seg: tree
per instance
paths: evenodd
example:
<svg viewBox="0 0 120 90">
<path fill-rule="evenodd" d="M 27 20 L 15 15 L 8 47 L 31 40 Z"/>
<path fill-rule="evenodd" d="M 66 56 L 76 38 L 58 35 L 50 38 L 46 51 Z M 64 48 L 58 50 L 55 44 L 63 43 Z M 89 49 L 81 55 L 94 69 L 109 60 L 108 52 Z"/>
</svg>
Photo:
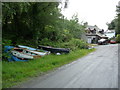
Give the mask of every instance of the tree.
<svg viewBox="0 0 120 90">
<path fill-rule="evenodd" d="M 107 23 L 108 29 L 111 30 L 115 30 L 116 24 L 116 19 L 115 19 L 110 22 L 112 23 Z"/>
<path fill-rule="evenodd" d="M 107 24 L 108 25 L 108 28 L 109 30 L 113 30 L 113 29 L 116 31 L 116 36 L 117 34 L 120 34 L 120 4 L 118 6 L 116 6 L 117 9 L 116 9 L 117 15 L 116 18 L 113 19 L 111 22 L 112 22 Z M 119 2 L 120 3 L 120 2 Z"/>
<path fill-rule="evenodd" d="M 116 9 L 117 13 L 117 17 L 116 26 L 116 34 L 120 34 L 120 1 L 118 6 L 117 7 L 117 11 Z"/>
<path fill-rule="evenodd" d="M 119 44 L 120 42 L 120 34 L 117 34 L 116 40 Z"/>
<path fill-rule="evenodd" d="M 62 9 L 58 8 L 59 4 L 59 2 L 19 2 L 21 3 L 15 2 L 6 2 L 2 3 L 3 15 L 2 21 L 3 27 L 3 40 L 6 39 L 10 40 L 13 42 L 11 43 L 21 44 L 36 45 L 36 46 L 40 44 L 49 45 L 54 45 L 54 43 L 68 42 L 74 38 L 81 39 L 82 35 L 84 32 L 85 26 L 79 23 L 78 15 L 76 14 L 74 14 L 71 20 L 67 20 L 60 12 L 61 10 Z"/>
<path fill-rule="evenodd" d="M 75 13 L 72 17 L 72 18 L 69 23 L 69 27 L 68 25 L 70 32 L 71 34 L 72 32 L 73 37 L 76 38 L 80 39 L 82 35 L 82 33 L 83 35 L 85 30 L 83 29 L 85 29 L 84 25 L 79 24 L 79 21 L 77 13 L 76 15 Z"/>
<path fill-rule="evenodd" d="M 3 36 L 4 38 L 8 38 L 12 40 L 12 41 L 16 41 L 24 38 L 30 40 L 35 40 L 36 45 L 38 42 L 38 40 L 40 40 L 46 37 L 45 35 L 46 33 L 45 29 L 46 25 L 49 25 L 56 26 L 54 25 L 61 15 L 59 10 L 58 7 L 59 3 L 57 2 L 31 2 L 33 3 L 28 2 L 22 3 L 24 2 L 18 3 L 13 3 L 7 2 L 9 3 L 2 3 L 3 15 L 3 34 L 4 32 Z"/>
</svg>

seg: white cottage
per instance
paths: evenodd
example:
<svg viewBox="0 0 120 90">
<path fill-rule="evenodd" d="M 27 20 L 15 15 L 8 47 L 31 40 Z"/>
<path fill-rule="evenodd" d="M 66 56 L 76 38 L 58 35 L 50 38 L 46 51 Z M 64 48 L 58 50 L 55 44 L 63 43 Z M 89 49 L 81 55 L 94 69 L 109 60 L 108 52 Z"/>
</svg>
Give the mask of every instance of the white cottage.
<svg viewBox="0 0 120 90">
<path fill-rule="evenodd" d="M 87 42 L 90 43 L 97 44 L 99 39 L 103 38 L 107 38 L 106 37 L 104 33 L 104 30 L 102 29 L 103 30 L 99 29 L 96 25 L 94 26 L 87 26 L 86 30 Z"/>
</svg>

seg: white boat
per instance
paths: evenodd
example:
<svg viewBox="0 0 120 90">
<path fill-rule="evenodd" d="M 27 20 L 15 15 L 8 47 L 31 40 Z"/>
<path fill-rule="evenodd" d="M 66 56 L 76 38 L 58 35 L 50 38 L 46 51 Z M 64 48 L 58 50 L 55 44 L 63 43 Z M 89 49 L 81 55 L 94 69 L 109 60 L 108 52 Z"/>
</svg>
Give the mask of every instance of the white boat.
<svg viewBox="0 0 120 90">
<path fill-rule="evenodd" d="M 15 56 L 19 58 L 26 59 L 31 59 L 35 58 L 31 55 L 30 55 L 20 52 L 14 50 L 10 52 Z"/>
<path fill-rule="evenodd" d="M 41 52 L 28 50 L 23 50 L 24 53 L 31 55 L 37 55 L 44 56 L 48 54 L 48 52 Z"/>
<path fill-rule="evenodd" d="M 37 53 L 34 53 L 37 51 L 33 52 L 30 50 L 25 49 L 21 48 L 14 48 L 11 52 L 13 55 L 19 58 L 30 59 L 32 59 L 37 58 L 43 56 Z"/>
</svg>

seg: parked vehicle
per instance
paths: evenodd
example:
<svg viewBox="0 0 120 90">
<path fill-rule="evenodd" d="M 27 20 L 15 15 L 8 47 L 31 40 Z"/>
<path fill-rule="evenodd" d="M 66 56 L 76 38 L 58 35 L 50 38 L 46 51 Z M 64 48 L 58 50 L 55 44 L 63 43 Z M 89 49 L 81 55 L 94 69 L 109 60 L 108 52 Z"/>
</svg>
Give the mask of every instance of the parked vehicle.
<svg viewBox="0 0 120 90">
<path fill-rule="evenodd" d="M 118 43 L 114 40 L 110 40 L 110 44 L 115 44 Z"/>
<path fill-rule="evenodd" d="M 57 53 L 65 53 L 66 54 L 70 52 L 70 49 L 66 48 L 54 48 L 49 46 L 45 46 L 39 45 L 38 48 L 41 49 L 49 51 L 52 53 L 56 54 Z"/>
<path fill-rule="evenodd" d="M 98 40 L 98 42 L 99 45 L 104 45 L 108 44 L 108 40 L 106 39 L 102 39 Z"/>
</svg>

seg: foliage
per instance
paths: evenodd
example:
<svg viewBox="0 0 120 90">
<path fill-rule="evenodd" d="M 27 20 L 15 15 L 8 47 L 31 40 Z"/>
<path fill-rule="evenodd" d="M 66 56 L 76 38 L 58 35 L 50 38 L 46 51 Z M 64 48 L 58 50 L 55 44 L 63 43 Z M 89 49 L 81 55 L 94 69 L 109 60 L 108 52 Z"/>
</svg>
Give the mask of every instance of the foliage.
<svg viewBox="0 0 120 90">
<path fill-rule="evenodd" d="M 120 34 L 118 34 L 116 38 L 116 40 L 119 44 L 120 42 Z"/>
<path fill-rule="evenodd" d="M 117 10 L 116 8 L 117 15 L 115 19 L 114 20 L 115 25 L 116 35 L 119 34 L 120 34 L 120 6 L 116 6 Z"/>
<path fill-rule="evenodd" d="M 107 24 L 108 26 L 109 31 L 110 30 L 114 29 L 116 31 L 116 35 L 119 34 L 120 34 L 120 6 L 116 6 L 117 10 L 116 8 L 117 16 L 111 21 L 112 22 Z"/>
<path fill-rule="evenodd" d="M 88 50 L 83 48 L 87 48 L 87 43 L 85 43 L 82 39 L 82 34 L 84 34 L 84 30 L 85 28 L 83 25 L 79 24 L 79 21 L 77 15 L 73 15 L 72 19 L 71 20 L 67 20 L 60 12 L 61 10 L 57 7 L 59 6 L 59 2 L 16 2 L 3 2 L 2 5 L 2 22 L 3 28 L 2 26 L 3 32 L 3 46 L 8 45 L 14 45 L 14 46 L 19 44 L 21 45 L 25 45 L 35 47 L 39 45 L 40 44 L 45 45 L 49 45 L 54 47 L 58 47 L 71 48 L 71 50 L 75 50 L 76 51 L 72 51 L 69 55 L 65 55 L 57 56 L 51 55 L 41 58 L 37 60 L 33 60 L 25 63 L 19 62 L 7 62 L 3 61 L 3 87 L 9 87 L 16 84 L 17 83 L 22 81 L 29 77 L 33 76 L 38 75 L 38 72 L 43 73 L 41 72 L 45 72 L 54 68 L 70 62 L 76 59 L 85 55 L 94 50 Z M 85 50 L 80 50 L 78 49 L 83 49 Z"/>
<path fill-rule="evenodd" d="M 3 21 L 3 38 L 7 37 L 11 39 L 12 41 L 17 42 L 18 42 L 19 39 L 21 39 L 25 38 L 27 40 L 34 39 L 34 40 L 37 44 L 39 38 L 40 40 L 45 37 L 46 31 L 44 29 L 46 25 L 50 25 L 56 22 L 59 18 L 61 14 L 60 15 L 58 8 L 56 7 L 60 4 L 56 3 L 49 2 L 43 3 L 44 2 L 34 3 L 28 3 L 30 2 L 25 3 L 21 2 L 22 3 L 3 3 Z M 53 32 L 52 34 L 54 34 Z"/>
<path fill-rule="evenodd" d="M 115 31 L 116 29 L 116 34 L 120 34 L 120 14 L 118 14 L 117 17 L 116 26 Z"/>
<path fill-rule="evenodd" d="M 70 48 L 71 50 L 75 50 L 79 48 L 80 49 L 86 49 L 88 46 L 88 44 L 82 40 L 78 39 L 74 39 L 74 38 L 68 42 L 66 42 L 62 44 L 64 48 Z"/>
<path fill-rule="evenodd" d="M 44 72 L 46 72 L 54 69 L 63 65 L 71 62 L 77 59 L 78 58 L 82 57 L 95 50 L 96 49 L 87 50 L 89 49 L 83 49 L 81 50 L 79 49 L 75 51 L 70 52 L 72 53 L 58 56 L 56 55 L 49 55 L 45 57 L 40 58 L 36 60 L 32 60 L 27 62 L 7 62 L 3 61 L 2 63 L 3 67 L 2 73 L 2 77 L 3 83 L 2 81 L 3 88 L 7 88 L 17 84 L 22 81 L 24 81 L 34 76 L 38 76 L 42 74 Z"/>
<path fill-rule="evenodd" d="M 85 27 L 82 25 L 80 25 L 78 21 L 79 21 L 77 15 L 73 15 L 71 20 L 70 21 L 65 19 L 64 21 L 65 25 L 65 29 L 69 30 L 69 32 L 72 36 L 74 38 L 78 38 L 78 39 L 82 38 L 82 34 L 86 33 L 83 31 L 85 31 Z"/>
<path fill-rule="evenodd" d="M 13 41 L 10 43 L 15 44 L 31 45 L 36 46 L 39 44 L 48 45 L 53 45 L 52 42 L 56 43 L 69 42 L 72 38 L 76 38 L 80 39 L 82 38 L 82 34 L 84 34 L 84 26 L 81 25 L 77 22 L 79 21 L 77 15 L 73 15 L 72 19 L 70 20 L 65 19 L 63 15 L 60 13 L 60 9 L 58 8 L 59 4 L 58 2 L 19 2 L 21 3 L 13 2 L 15 3 L 10 2 L 2 3 L 3 23 L 2 21 L 3 27 L 3 40 L 5 39 Z"/>
<path fill-rule="evenodd" d="M 4 46 L 9 46 L 13 45 L 11 40 L 4 39 L 2 42 L 2 56 L 1 54 L 2 58 L 2 59 L 7 60 L 5 59 L 10 58 L 10 52 L 9 50 L 6 54 L 4 51 L 5 50 Z"/>
<path fill-rule="evenodd" d="M 12 41 L 10 40 L 6 40 L 5 38 L 2 42 L 2 46 L 5 47 L 3 46 L 8 46 L 12 45 Z"/>
<path fill-rule="evenodd" d="M 111 21 L 112 22 L 107 24 L 109 30 L 115 30 L 116 24 L 117 20 L 116 22 L 117 19 L 115 19 Z"/>
</svg>

